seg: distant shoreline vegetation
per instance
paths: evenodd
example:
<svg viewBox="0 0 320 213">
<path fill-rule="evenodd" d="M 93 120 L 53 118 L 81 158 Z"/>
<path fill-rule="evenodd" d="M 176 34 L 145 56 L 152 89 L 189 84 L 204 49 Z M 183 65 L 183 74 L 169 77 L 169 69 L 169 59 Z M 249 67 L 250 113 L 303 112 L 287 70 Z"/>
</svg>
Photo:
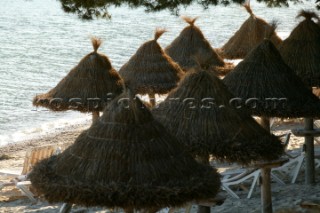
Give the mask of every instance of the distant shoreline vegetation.
<svg viewBox="0 0 320 213">
<path fill-rule="evenodd" d="M 227 6 L 231 4 L 244 4 L 247 0 L 225 0 L 221 1 L 217 0 L 203 0 L 199 1 L 195 0 L 191 0 L 185 1 L 186 0 L 166 1 L 157 1 L 143 0 L 139 1 L 131 0 L 110 0 L 94 1 L 72 0 L 59 0 L 61 4 L 63 11 L 67 13 L 77 14 L 80 19 L 85 20 L 91 20 L 97 18 L 111 19 L 111 15 L 108 11 L 108 8 L 112 6 L 119 7 L 126 4 L 130 8 L 144 7 L 146 12 L 158 12 L 164 10 L 168 10 L 174 15 L 179 15 L 180 8 L 185 8 L 193 4 L 197 4 L 201 5 L 204 9 L 208 9 L 210 5 L 211 6 L 223 5 Z M 296 4 L 298 3 L 303 4 L 304 0 L 256 0 L 260 3 L 261 2 L 265 3 L 269 7 L 289 7 L 289 3 Z M 320 0 L 315 0 L 315 9 L 320 10 Z"/>
</svg>

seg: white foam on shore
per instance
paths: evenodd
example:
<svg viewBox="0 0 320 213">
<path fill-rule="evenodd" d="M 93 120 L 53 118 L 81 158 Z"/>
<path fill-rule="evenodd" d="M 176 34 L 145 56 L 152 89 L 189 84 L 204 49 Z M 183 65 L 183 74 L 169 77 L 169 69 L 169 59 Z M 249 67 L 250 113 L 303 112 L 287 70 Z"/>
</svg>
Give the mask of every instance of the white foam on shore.
<svg viewBox="0 0 320 213">
<path fill-rule="evenodd" d="M 284 40 L 289 37 L 290 33 L 291 32 L 277 32 L 277 35 L 283 40 Z"/>
<path fill-rule="evenodd" d="M 71 129 L 75 128 L 80 125 L 91 125 L 91 120 L 92 118 L 90 113 L 84 114 L 86 113 L 80 113 L 75 117 L 74 113 L 73 115 L 65 115 L 64 118 L 57 119 L 52 121 L 39 124 L 32 127 L 17 131 L 11 134 L 5 135 L 0 135 L 0 148 L 4 146 L 21 142 L 25 141 L 39 138 L 53 133 L 57 133 L 67 129 Z M 148 96 L 144 95 L 143 96 L 137 95 L 140 99 L 146 102 L 150 102 Z M 157 104 L 158 103 L 164 100 L 166 96 L 164 95 L 160 96 L 156 95 Z"/>
<path fill-rule="evenodd" d="M 36 139 L 41 137 L 47 135 L 67 129 L 71 129 L 76 127 L 80 125 L 91 124 L 91 115 L 89 114 L 85 114 L 80 118 L 76 118 L 68 117 L 40 124 L 37 126 L 17 131 L 12 134 L 8 135 L 0 135 L 0 147 L 16 143 L 22 142 L 27 140 Z"/>
</svg>

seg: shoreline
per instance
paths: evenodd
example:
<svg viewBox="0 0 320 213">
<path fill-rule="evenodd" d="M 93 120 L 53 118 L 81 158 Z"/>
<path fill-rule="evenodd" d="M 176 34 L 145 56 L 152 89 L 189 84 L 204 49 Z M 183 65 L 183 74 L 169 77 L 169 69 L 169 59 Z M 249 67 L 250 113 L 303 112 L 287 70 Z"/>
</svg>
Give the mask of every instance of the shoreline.
<svg viewBox="0 0 320 213">
<path fill-rule="evenodd" d="M 32 139 L 27 140 L 23 140 L 15 143 L 11 143 L 3 146 L 0 146 L 0 156 L 4 154 L 11 156 L 10 155 L 10 154 L 17 155 L 17 152 L 25 152 L 29 149 L 40 146 L 51 145 L 59 145 L 57 146 L 74 143 L 74 141 L 82 131 L 90 127 L 91 123 L 91 121 L 79 124 L 72 124 L 68 126 L 57 128 L 56 128 L 52 131 L 39 135 Z M 1 164 L 2 160 L 1 162 L 0 160 L 0 166 L 2 169 Z"/>
<path fill-rule="evenodd" d="M 65 113 L 58 117 L 49 119 L 45 121 L 39 122 L 35 124 L 31 124 L 27 127 L 15 129 L 14 131 L 7 131 L 4 133 L 0 134 L 0 149 L 8 145 L 16 144 L 31 140 L 32 140 L 47 136 L 66 129 L 71 128 L 74 126 L 85 124 L 91 121 L 91 115 L 89 114 L 87 115 L 83 113 L 81 114 L 77 114 L 73 112 Z"/>
<path fill-rule="evenodd" d="M 25 151 L 30 148 L 35 147 L 49 145 L 60 145 L 71 144 L 83 130 L 88 129 L 91 125 L 92 120 L 85 120 L 82 122 L 77 122 L 73 124 L 70 124 L 66 126 L 54 128 L 54 129 L 37 135 L 33 138 L 19 141 L 0 146 L 0 156 L 4 154 L 10 154 L 21 151 Z M 285 133 L 291 131 L 291 129 L 299 127 L 299 129 L 303 127 L 303 119 L 291 119 L 285 120 L 275 119 L 273 126 L 271 128 L 272 134 L 280 135 Z M 290 143 L 288 149 L 294 149 L 298 147 L 301 142 L 301 138 L 296 137 L 291 134 Z M 1 166 L 1 159 L 0 164 Z"/>
</svg>

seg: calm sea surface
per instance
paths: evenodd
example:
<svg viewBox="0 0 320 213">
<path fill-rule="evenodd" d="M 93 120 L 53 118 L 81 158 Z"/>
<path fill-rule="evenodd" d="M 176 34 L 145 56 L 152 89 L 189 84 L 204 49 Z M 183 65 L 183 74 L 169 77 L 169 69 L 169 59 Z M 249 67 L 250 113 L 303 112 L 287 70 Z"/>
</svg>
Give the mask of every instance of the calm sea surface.
<svg viewBox="0 0 320 213">
<path fill-rule="evenodd" d="M 171 15 L 168 11 L 157 13 L 145 13 L 142 8 L 131 10 L 125 7 L 109 9 L 113 20 L 80 21 L 75 15 L 65 14 L 60 7 L 60 3 L 55 0 L 0 0 L 0 7 L 0 138 L 0 146 L 19 141 L 76 123 L 90 122 L 90 115 L 71 111 L 55 113 L 41 108 L 32 107 L 32 98 L 37 94 L 46 92 L 53 87 L 87 54 L 92 51 L 90 36 L 94 35 L 103 39 L 104 43 L 99 50 L 110 58 L 114 67 L 118 70 L 135 52 L 142 43 L 153 38 L 155 27 L 165 27 L 169 32 L 165 33 L 159 40 L 160 44 L 164 47 L 170 43 L 186 25 L 179 17 Z M 200 6 L 195 5 L 181 11 L 181 15 L 198 16 L 197 24 L 214 47 L 219 47 L 230 38 L 248 16 L 244 8 L 237 5 L 226 7 L 221 6 L 211 7 L 207 10 L 203 10 Z M 315 8 L 312 2 L 297 5 L 293 5 L 288 8 L 268 8 L 263 4 L 252 2 L 252 8 L 255 14 L 269 21 L 275 19 L 281 22 L 277 31 L 282 38 L 286 38 L 298 21 L 295 17 L 300 9 L 306 9 Z"/>
</svg>

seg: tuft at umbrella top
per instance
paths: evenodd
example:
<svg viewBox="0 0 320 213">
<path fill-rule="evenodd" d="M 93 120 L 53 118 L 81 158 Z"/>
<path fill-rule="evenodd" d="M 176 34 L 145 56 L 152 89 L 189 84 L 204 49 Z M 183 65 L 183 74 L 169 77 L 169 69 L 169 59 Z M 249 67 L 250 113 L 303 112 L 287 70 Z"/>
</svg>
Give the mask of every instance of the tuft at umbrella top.
<svg viewBox="0 0 320 213">
<path fill-rule="evenodd" d="M 94 51 L 87 55 L 52 89 L 49 92 L 35 96 L 33 100 L 33 105 L 47 108 L 54 111 L 58 111 L 75 110 L 83 112 L 102 111 L 105 105 L 109 102 L 116 96 L 122 93 L 123 87 L 123 80 L 112 66 L 110 61 L 107 56 L 97 52 L 98 49 L 102 42 L 100 39 L 92 38 L 92 43 Z"/>
<path fill-rule="evenodd" d="M 296 26 L 291 33 L 288 38 L 284 40 L 279 50 L 284 60 L 302 80 L 306 86 L 311 87 L 320 87 L 320 28 L 318 24 L 314 22 L 314 19 L 319 20 L 318 16 L 313 12 L 303 10 L 299 13 L 298 17 L 304 17 L 305 19 Z"/>
<path fill-rule="evenodd" d="M 184 21 L 190 25 L 185 27 L 180 34 L 170 45 L 165 48 L 165 52 L 175 61 L 181 66 L 184 71 L 187 71 L 195 66 L 198 66 L 199 63 L 203 69 L 214 70 L 218 74 L 225 74 L 233 68 L 232 64 L 225 63 L 221 57 L 217 54 L 208 41 L 204 36 L 200 29 L 196 26 L 194 24 L 197 18 L 183 17 Z M 202 59 L 200 61 L 194 58 L 196 55 L 198 59 Z"/>
<path fill-rule="evenodd" d="M 143 44 L 137 51 L 130 59 L 127 63 L 122 66 L 119 72 L 120 74 L 127 83 L 128 86 L 137 94 L 165 94 L 177 86 L 177 83 L 180 79 L 183 74 L 183 72 L 177 63 L 176 63 L 166 54 L 164 52 L 160 46 L 157 41 L 160 36 L 166 31 L 162 29 L 156 29 L 154 40 L 149 41 Z"/>
<path fill-rule="evenodd" d="M 272 26 L 260 17 L 255 16 L 249 4 L 245 4 L 244 6 L 246 10 L 250 15 L 250 16 L 227 42 L 223 47 L 217 50 L 224 58 L 231 59 L 242 59 L 253 49 L 260 43 L 262 42 L 264 38 L 267 30 L 268 32 Z M 271 35 L 271 40 L 276 46 L 280 45 L 282 41 L 280 37 L 274 32 L 272 36 Z"/>
</svg>

